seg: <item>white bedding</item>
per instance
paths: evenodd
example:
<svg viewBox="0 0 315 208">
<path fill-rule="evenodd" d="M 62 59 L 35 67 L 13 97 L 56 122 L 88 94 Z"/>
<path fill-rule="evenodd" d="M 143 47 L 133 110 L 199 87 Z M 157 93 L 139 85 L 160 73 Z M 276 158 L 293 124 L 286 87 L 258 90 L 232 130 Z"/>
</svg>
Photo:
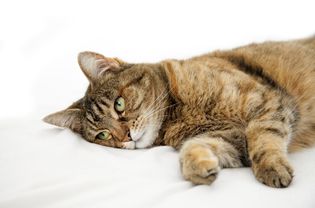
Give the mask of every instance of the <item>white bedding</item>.
<svg viewBox="0 0 315 208">
<path fill-rule="evenodd" d="M 222 170 L 217 179 L 211 186 L 194 186 L 183 180 L 179 170 L 178 155 L 171 147 L 157 147 L 145 150 L 123 150 L 104 147 L 89 143 L 69 131 L 56 128 L 40 121 L 43 116 L 64 108 L 83 95 L 87 85 L 87 81 L 76 63 L 76 54 L 83 50 L 92 50 L 108 56 L 116 56 L 130 62 L 152 62 L 167 58 L 182 58 L 192 56 L 219 48 L 229 48 L 255 41 L 262 41 L 268 39 L 287 39 L 303 37 L 314 33 L 314 4 L 300 0 L 294 3 L 285 0 L 285 10 L 281 1 L 264 1 L 259 5 L 248 0 L 242 4 L 238 1 L 218 1 L 214 3 L 210 1 L 137 1 L 65 1 L 61 0 L 47 1 L 14 1 L 0 1 L 0 181 L 0 208 L 21 207 L 25 208 L 60 207 L 70 208 L 93 207 L 111 208 L 184 207 L 233 207 L 252 208 L 256 207 L 315 208 L 315 148 L 291 155 L 290 160 L 295 169 L 295 175 L 292 185 L 285 189 L 276 189 L 267 187 L 257 182 L 249 168 Z"/>
<path fill-rule="evenodd" d="M 249 168 L 233 169 L 223 169 L 215 182 L 211 185 L 194 186 L 183 180 L 180 173 L 177 153 L 171 147 L 157 147 L 145 150 L 124 150 L 109 148 L 86 142 L 78 136 L 67 130 L 53 128 L 37 120 L 29 120 L 0 121 L 1 130 L 0 137 L 0 204 L 0 208 L 15 207 L 29 207 L 33 208 L 50 207 L 107 207 L 113 208 L 118 207 L 138 208 L 155 207 L 229 207 L 233 206 L 247 208 L 257 207 L 315 208 L 315 202 L 315 149 L 310 149 L 301 153 L 290 155 L 290 159 L 295 169 L 295 175 L 294 180 L 290 187 L 285 189 L 276 189 L 265 186 L 256 181 Z"/>
</svg>

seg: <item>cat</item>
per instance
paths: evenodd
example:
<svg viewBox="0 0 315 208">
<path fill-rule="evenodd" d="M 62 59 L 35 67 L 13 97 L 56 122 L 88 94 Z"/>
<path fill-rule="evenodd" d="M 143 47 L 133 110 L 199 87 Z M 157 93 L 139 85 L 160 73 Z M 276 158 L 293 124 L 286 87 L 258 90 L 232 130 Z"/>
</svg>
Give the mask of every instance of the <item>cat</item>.
<svg viewBox="0 0 315 208">
<path fill-rule="evenodd" d="M 162 145 L 169 145 L 179 151 L 180 168 L 184 178 L 195 184 L 211 184 L 216 178 L 221 168 L 251 167 L 257 180 L 269 186 L 278 188 L 290 186 L 293 176 L 293 171 L 286 154 L 311 146 L 315 143 L 315 37 L 299 40 L 253 44 L 226 51 L 217 51 L 185 60 L 165 60 L 158 63 L 146 64 L 129 64 L 117 58 L 108 58 L 93 52 L 83 52 L 78 55 L 78 64 L 90 83 L 84 96 L 66 109 L 47 116 L 43 121 L 57 126 L 68 128 L 82 136 L 87 141 L 106 146 L 118 148 L 134 149 Z"/>
</svg>

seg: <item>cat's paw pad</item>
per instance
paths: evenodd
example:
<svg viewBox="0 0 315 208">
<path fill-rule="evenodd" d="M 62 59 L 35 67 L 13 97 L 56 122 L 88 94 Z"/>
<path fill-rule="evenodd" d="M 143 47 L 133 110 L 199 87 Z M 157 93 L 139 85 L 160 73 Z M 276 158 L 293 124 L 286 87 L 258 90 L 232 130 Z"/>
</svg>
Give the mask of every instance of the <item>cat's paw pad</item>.
<svg viewBox="0 0 315 208">
<path fill-rule="evenodd" d="M 182 173 L 185 179 L 190 181 L 194 183 L 195 184 L 211 184 L 216 178 L 219 172 L 220 168 L 218 159 L 216 156 L 202 151 L 207 151 L 203 149 L 198 150 L 200 151 L 193 151 L 189 152 L 181 158 L 181 167 Z"/>
<path fill-rule="evenodd" d="M 272 187 L 281 188 L 288 187 L 290 184 L 293 178 L 293 170 L 287 162 L 281 162 L 274 164 L 270 164 L 258 165 L 254 168 L 254 172 L 257 179 L 264 184 Z"/>
</svg>

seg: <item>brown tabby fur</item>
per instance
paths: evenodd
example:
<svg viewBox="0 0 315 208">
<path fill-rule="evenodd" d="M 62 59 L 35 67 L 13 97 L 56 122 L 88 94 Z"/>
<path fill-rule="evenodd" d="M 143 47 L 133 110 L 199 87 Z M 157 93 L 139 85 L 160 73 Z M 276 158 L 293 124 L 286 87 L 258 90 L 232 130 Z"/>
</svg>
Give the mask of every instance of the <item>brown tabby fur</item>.
<svg viewBox="0 0 315 208">
<path fill-rule="evenodd" d="M 196 184 L 209 184 L 213 182 L 221 168 L 232 167 L 251 166 L 257 179 L 268 186 L 277 187 L 287 187 L 292 180 L 293 172 L 287 158 L 287 151 L 292 152 L 313 145 L 315 140 L 315 37 L 307 39 L 283 42 L 267 42 L 260 44 L 253 44 L 227 51 L 218 51 L 186 60 L 168 60 L 153 64 L 128 64 L 116 59 L 111 59 L 92 52 L 84 52 L 79 55 L 79 65 L 90 81 L 90 85 L 84 97 L 65 110 L 52 114 L 43 120 L 58 126 L 67 127 L 80 134 L 88 141 L 107 146 L 122 148 L 143 148 L 155 145 L 168 145 L 180 150 L 180 163 L 184 178 Z M 148 142 L 141 138 L 136 142 L 130 132 L 146 128 L 152 127 L 152 133 L 147 135 L 153 140 Z M 117 97 L 123 97 L 126 101 L 126 110 L 122 113 L 116 112 L 113 106 Z M 113 139 L 106 141 L 95 138 L 98 133 L 106 128 L 112 133 Z"/>
</svg>

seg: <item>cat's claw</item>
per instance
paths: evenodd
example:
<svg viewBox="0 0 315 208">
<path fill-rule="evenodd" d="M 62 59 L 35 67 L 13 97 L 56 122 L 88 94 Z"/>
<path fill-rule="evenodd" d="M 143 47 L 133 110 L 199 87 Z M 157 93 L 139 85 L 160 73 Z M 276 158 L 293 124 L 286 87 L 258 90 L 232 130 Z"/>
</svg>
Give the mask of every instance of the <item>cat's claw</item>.
<svg viewBox="0 0 315 208">
<path fill-rule="evenodd" d="M 269 186 L 271 187 L 280 188 L 284 188 L 289 186 L 293 178 L 293 170 L 288 163 L 281 163 L 279 164 L 268 164 L 263 166 L 261 165 L 257 167 L 254 167 L 254 172 L 257 179 L 264 184 Z"/>
</svg>

